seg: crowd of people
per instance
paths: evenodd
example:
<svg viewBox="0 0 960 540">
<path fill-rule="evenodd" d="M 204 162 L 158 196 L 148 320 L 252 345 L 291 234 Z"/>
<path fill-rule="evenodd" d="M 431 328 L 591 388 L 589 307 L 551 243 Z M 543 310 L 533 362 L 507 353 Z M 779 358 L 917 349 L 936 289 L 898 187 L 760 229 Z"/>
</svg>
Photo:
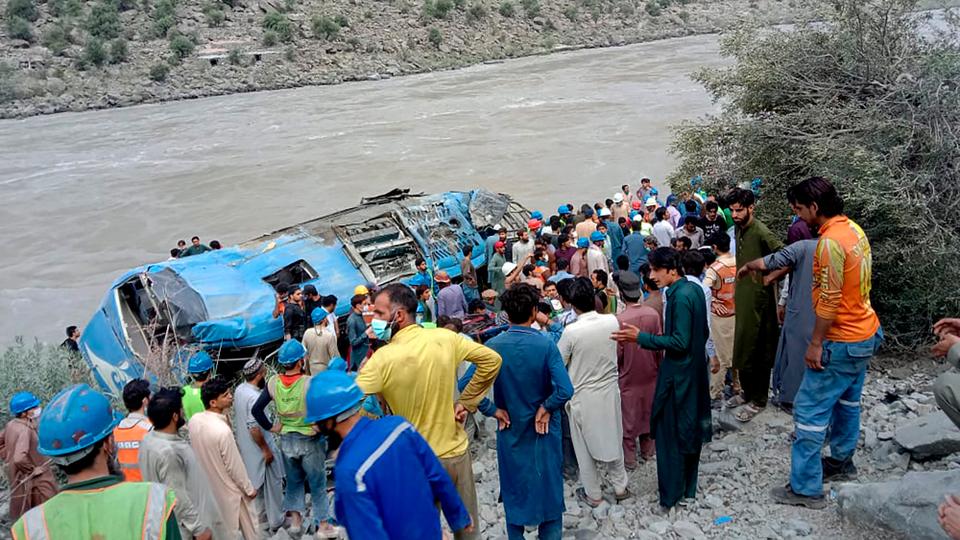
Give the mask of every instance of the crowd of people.
<svg viewBox="0 0 960 540">
<path fill-rule="evenodd" d="M 14 538 L 258 538 L 284 527 L 294 536 L 336 537 L 340 525 L 352 539 L 440 539 L 444 520 L 457 539 L 479 538 L 479 508 L 471 455 L 481 415 L 497 419 L 496 449 L 507 536 L 518 540 L 532 527 L 543 540 L 561 538 L 565 478 L 577 481 L 576 498 L 588 508 L 632 498 L 628 473 L 647 462 L 656 462 L 659 497 L 653 512 L 666 513 L 696 497 L 701 447 L 712 439 L 712 411 L 727 409 L 741 422 L 750 422 L 772 402 L 796 418 L 790 469 L 770 497 L 778 503 L 821 509 L 828 505 L 823 482 L 857 475 L 852 459 L 859 438 L 860 396 L 868 363 L 884 337 L 870 300 L 871 251 L 863 230 L 843 213 L 843 200 L 829 180 L 813 176 L 786 191 L 797 219 L 784 234 L 775 233 L 755 216 L 756 193 L 738 186 L 720 194 L 684 193 L 661 200 L 648 178 L 595 205 L 563 205 L 548 219 L 536 211 L 515 238 L 499 225 L 486 232 L 484 245 L 464 247 L 459 276 L 432 270 L 425 259 L 416 260 L 417 273 L 404 283 L 357 285 L 344 331 L 336 316 L 337 297 L 320 295 L 313 285 L 280 284 L 274 317 L 283 318 L 285 339 L 276 354 L 276 374 L 258 357 L 244 364 L 238 387 L 219 374 L 212 356 L 200 350 L 186 360 L 191 381 L 182 388 L 152 389 L 146 380 L 129 381 L 122 392 L 126 418 L 114 413 L 107 398 L 85 385 L 66 388 L 41 410 L 39 399 L 25 391 L 10 399 L 13 419 L 0 439 L 0 452 L 10 470 Z M 960 358 L 960 320 L 948 319 L 939 324 L 937 354 Z M 959 420 L 960 380 L 938 381 L 937 400 Z M 960 497 L 939 509 L 944 528 L 960 525 Z M 334 456 L 334 513 L 329 513 L 327 460 Z M 49 462 L 64 471 L 69 482 L 58 491 Z M 473 267 L 472 250 L 485 249 L 486 272 Z M 829 456 L 820 456 L 829 430 Z"/>
</svg>

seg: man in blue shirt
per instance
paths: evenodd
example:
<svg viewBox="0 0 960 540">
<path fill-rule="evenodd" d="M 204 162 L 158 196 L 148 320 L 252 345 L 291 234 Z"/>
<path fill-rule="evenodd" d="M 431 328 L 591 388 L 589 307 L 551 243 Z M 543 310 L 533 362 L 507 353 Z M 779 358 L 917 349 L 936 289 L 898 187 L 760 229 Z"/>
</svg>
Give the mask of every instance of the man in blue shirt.
<svg viewBox="0 0 960 540">
<path fill-rule="evenodd" d="M 641 265 L 647 262 L 647 257 L 648 251 L 644 243 L 644 238 L 641 232 L 643 223 L 643 217 L 639 214 L 631 221 L 632 233 L 623 240 L 622 253 L 628 257 L 629 263 L 629 271 L 639 274 L 639 269 Z"/>
<path fill-rule="evenodd" d="M 361 416 L 360 411 L 365 396 L 351 377 L 342 371 L 327 370 L 313 377 L 306 396 L 307 421 L 315 424 L 333 445 L 343 438 L 335 466 L 336 478 L 335 510 L 337 517 L 351 538 L 367 540 L 399 540 L 440 539 L 442 534 L 438 512 L 434 501 L 438 501 L 448 524 L 456 531 L 473 532 L 474 525 L 449 476 L 427 443 L 405 419 L 395 416 L 387 416 L 375 421 Z"/>
</svg>

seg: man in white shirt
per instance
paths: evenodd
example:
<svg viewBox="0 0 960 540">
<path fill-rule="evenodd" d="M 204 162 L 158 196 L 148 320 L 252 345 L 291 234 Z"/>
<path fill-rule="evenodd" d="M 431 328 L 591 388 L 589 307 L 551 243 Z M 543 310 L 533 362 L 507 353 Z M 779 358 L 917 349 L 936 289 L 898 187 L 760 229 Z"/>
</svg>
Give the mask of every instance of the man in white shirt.
<svg viewBox="0 0 960 540">
<path fill-rule="evenodd" d="M 673 240 L 676 236 L 676 232 L 669 220 L 667 216 L 667 209 L 661 207 L 656 210 L 655 214 L 656 222 L 653 226 L 652 234 L 657 240 L 659 246 L 671 246 Z"/>
</svg>

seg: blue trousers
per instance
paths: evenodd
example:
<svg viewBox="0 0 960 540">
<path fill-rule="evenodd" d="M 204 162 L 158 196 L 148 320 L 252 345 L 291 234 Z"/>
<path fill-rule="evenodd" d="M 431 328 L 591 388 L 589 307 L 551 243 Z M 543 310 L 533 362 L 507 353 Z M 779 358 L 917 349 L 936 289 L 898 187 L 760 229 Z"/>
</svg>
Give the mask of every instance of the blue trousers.
<svg viewBox="0 0 960 540">
<path fill-rule="evenodd" d="M 286 489 L 283 500 L 283 508 L 285 512 L 297 512 L 305 518 L 305 484 L 309 483 L 312 502 L 312 516 L 314 524 L 328 520 L 329 505 L 326 489 L 326 472 L 325 468 L 326 450 L 326 440 L 319 436 L 309 436 L 298 433 L 284 433 L 279 437 L 286 477 Z"/>
<path fill-rule="evenodd" d="M 541 523 L 538 527 L 538 540 L 561 540 L 563 530 L 562 519 L 556 519 L 554 520 Z M 525 528 L 521 525 L 515 525 L 507 523 L 506 526 L 508 540 L 524 540 L 524 534 Z"/>
<path fill-rule="evenodd" d="M 873 336 L 865 341 L 849 343 L 824 341 L 822 359 L 823 369 L 818 371 L 807 368 L 794 402 L 794 413 L 796 438 L 792 446 L 790 484 L 795 493 L 807 496 L 819 496 L 823 494 L 821 451 L 829 429 L 831 458 L 844 461 L 852 458 L 859 438 L 861 394 L 869 361 L 883 340 L 882 329 Z"/>
</svg>

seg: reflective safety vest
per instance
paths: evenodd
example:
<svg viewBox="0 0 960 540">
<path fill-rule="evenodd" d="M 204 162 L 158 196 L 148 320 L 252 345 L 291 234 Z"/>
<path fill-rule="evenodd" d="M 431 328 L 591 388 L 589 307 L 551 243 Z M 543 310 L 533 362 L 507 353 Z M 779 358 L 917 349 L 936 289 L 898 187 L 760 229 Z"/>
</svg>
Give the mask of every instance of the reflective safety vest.
<svg viewBox="0 0 960 540">
<path fill-rule="evenodd" d="M 121 467 L 125 480 L 133 482 L 138 482 L 142 480 L 142 476 L 139 466 L 139 452 L 140 444 L 145 435 L 154 428 L 148 419 L 127 416 L 115 429 L 113 433 L 117 451 L 117 459 Z"/>
<path fill-rule="evenodd" d="M 727 265 L 718 260 L 711 265 L 710 269 L 714 270 L 719 276 L 716 284 L 720 284 L 719 288 L 714 288 L 711 303 L 711 311 L 713 315 L 720 317 L 729 317 L 734 316 L 735 312 L 734 296 L 736 277 L 736 267 Z M 720 306 L 726 307 L 726 312 L 722 316 L 719 311 Z"/>
<path fill-rule="evenodd" d="M 43 504 L 30 510 L 15 523 L 12 530 L 14 540 L 57 540 L 70 538 L 108 540 L 163 540 L 166 535 L 166 526 L 176 502 L 175 493 L 163 485 L 149 482 L 121 482 L 108 487 L 86 490 L 65 490 Z"/>
<path fill-rule="evenodd" d="M 279 380 L 279 376 L 272 376 L 268 383 L 268 388 L 276 406 L 276 410 L 282 426 L 281 433 L 290 433 L 294 432 L 309 435 L 314 435 L 313 427 L 305 421 L 306 413 L 306 394 L 309 383 L 310 377 L 302 374 L 291 386 L 286 386 Z"/>
<path fill-rule="evenodd" d="M 190 384 L 183 386 L 184 394 L 182 402 L 184 411 L 185 420 L 188 421 L 193 415 L 204 411 L 205 409 L 201 396 L 201 389 Z"/>
</svg>

